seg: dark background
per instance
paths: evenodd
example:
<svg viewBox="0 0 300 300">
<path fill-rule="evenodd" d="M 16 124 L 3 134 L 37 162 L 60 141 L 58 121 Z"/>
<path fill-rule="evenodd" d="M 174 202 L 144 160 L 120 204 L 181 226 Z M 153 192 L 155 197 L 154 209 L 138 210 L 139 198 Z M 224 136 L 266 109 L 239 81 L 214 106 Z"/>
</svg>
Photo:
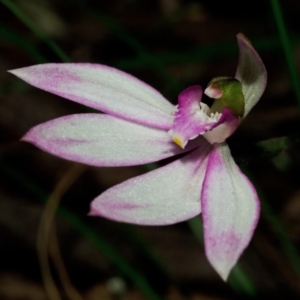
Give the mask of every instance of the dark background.
<svg viewBox="0 0 300 300">
<path fill-rule="evenodd" d="M 61 251 L 61 257 L 73 285 L 84 299 L 148 299 L 122 265 L 124 261 L 141 274 L 162 299 L 284 299 L 297 299 L 300 295 L 300 262 L 299 258 L 300 216 L 300 193 L 299 176 L 300 162 L 299 131 L 300 119 L 296 96 L 290 80 L 270 1 L 242 1 L 238 6 L 235 1 L 126 0 L 120 1 L 64 0 L 20 0 L 16 1 L 0 1 L 0 216 L 0 299 L 47 299 L 43 281 L 53 279 L 63 299 L 80 299 L 76 293 L 68 294 L 56 268 L 63 262 L 53 263 L 59 256 L 55 250 L 58 244 Z M 190 85 L 199 84 L 204 86 L 215 76 L 234 76 L 238 54 L 235 35 L 241 31 L 252 41 L 268 69 L 268 86 L 262 98 L 237 131 L 228 141 L 234 157 L 246 170 L 259 191 L 263 204 L 262 215 L 252 241 L 238 263 L 246 279 L 237 271 L 227 284 L 222 282 L 205 258 L 203 246 L 191 229 L 191 222 L 163 227 L 132 226 L 87 216 L 90 201 L 104 190 L 131 177 L 146 171 L 146 167 L 100 168 L 81 166 L 55 157 L 19 140 L 32 126 L 63 115 L 86 112 L 87 108 L 29 86 L 5 71 L 44 62 L 61 62 L 63 58 L 52 50 L 45 38 L 57 44 L 73 62 L 94 62 L 116 67 L 136 76 L 154 87 L 175 104 L 178 93 Z M 51 218 L 51 208 L 45 209 L 45 202 L 52 195 L 65 208 L 57 213 L 55 230 L 49 241 L 51 251 L 50 276 L 45 265 L 40 268 L 36 244 L 40 255 L 47 247 L 36 239 L 40 222 Z M 299 20 L 300 2 L 296 0 L 282 1 L 282 9 L 292 46 L 294 65 L 299 71 L 300 61 L 300 49 Z M 256 150 L 257 142 L 288 136 L 289 145 L 276 151 L 271 147 L 267 153 Z M 13 3 L 44 35 L 37 36 L 5 3 Z M 114 250 L 107 248 L 106 241 Z M 89 236 L 95 233 L 99 237 Z"/>
</svg>

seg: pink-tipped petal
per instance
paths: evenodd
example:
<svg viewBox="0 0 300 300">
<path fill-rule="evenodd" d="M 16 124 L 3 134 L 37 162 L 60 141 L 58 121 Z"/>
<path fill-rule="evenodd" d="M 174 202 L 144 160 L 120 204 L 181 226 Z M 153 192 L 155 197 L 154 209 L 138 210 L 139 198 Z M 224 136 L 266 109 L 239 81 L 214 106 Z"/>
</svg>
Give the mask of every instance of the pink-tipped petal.
<svg viewBox="0 0 300 300">
<path fill-rule="evenodd" d="M 213 126 L 215 126 L 212 130 L 207 132 L 203 135 L 206 139 L 208 141 L 212 144 L 217 143 L 221 143 L 225 141 L 228 137 L 232 135 L 239 125 L 240 122 L 239 117 L 235 116 L 231 113 L 229 109 L 225 108 L 224 108 L 221 116 L 217 123 Z"/>
<path fill-rule="evenodd" d="M 257 224 L 260 210 L 259 200 L 255 189 L 247 177 L 243 174 L 235 163 L 231 155 L 227 143 L 214 146 L 210 154 L 202 191 L 202 213 L 204 228 L 204 235 L 206 255 L 212 265 L 223 279 L 226 280 L 232 267 L 235 265 L 240 256 L 251 240 L 254 230 Z"/>
<path fill-rule="evenodd" d="M 239 59 L 235 77 L 237 79 L 241 82 L 244 96 L 245 104 L 245 112 L 243 117 L 245 117 L 253 107 L 258 101 L 262 95 L 265 89 L 267 82 L 267 73 L 264 65 L 260 57 L 249 41 L 242 33 L 237 35 L 237 39 L 239 47 Z"/>
<path fill-rule="evenodd" d="M 172 128 L 169 132 L 174 142 L 184 149 L 188 141 L 195 138 L 199 135 L 207 131 L 213 129 L 217 121 L 217 117 L 209 117 L 207 113 L 209 109 L 205 104 L 200 104 L 202 96 L 202 90 L 201 86 L 197 85 L 188 88 L 179 94 L 178 99 L 178 109 L 175 115 L 175 120 Z"/>
<path fill-rule="evenodd" d="M 103 114 L 80 114 L 76 115 L 71 115 L 52 120 L 32 128 L 22 139 L 33 144 L 45 151 L 58 156 L 62 158 L 95 166 L 122 166 L 143 164 L 163 159 L 184 151 L 174 144 L 166 131 L 134 123 Z M 190 149 L 196 148 L 196 143 L 193 144 Z"/>
<path fill-rule="evenodd" d="M 123 119 L 134 121 L 138 123 L 152 126 L 157 128 L 170 129 L 173 123 L 175 107 L 161 95 L 158 91 L 136 78 L 126 73 L 111 67 L 97 64 L 77 63 L 68 63 L 58 64 L 53 63 L 49 64 L 43 64 L 9 71 L 29 84 L 65 98 L 93 108 Z"/>
<path fill-rule="evenodd" d="M 101 216 L 118 221 L 146 225 L 164 225 L 171 224 L 183 221 L 198 215 L 201 211 L 200 197 L 203 179 L 205 174 L 209 150 L 211 146 L 203 139 L 202 146 L 186 156 L 160 168 L 143 175 L 128 180 L 108 190 L 94 200 L 91 204 L 91 210 L 90 215 L 97 216 Z"/>
</svg>

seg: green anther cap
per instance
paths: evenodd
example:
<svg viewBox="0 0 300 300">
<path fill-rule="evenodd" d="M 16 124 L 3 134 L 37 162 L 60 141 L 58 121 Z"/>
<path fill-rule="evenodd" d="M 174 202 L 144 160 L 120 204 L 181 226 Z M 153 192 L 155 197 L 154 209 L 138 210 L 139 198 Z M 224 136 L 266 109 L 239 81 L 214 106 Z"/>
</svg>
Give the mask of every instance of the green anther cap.
<svg viewBox="0 0 300 300">
<path fill-rule="evenodd" d="M 242 85 L 237 79 L 229 77 L 217 77 L 210 81 L 204 93 L 211 98 L 216 99 L 213 104 L 211 108 L 211 113 L 218 112 L 222 112 L 223 108 L 227 108 L 236 116 L 242 117 L 244 114 L 244 110 L 245 106 L 244 97 L 242 90 Z"/>
</svg>

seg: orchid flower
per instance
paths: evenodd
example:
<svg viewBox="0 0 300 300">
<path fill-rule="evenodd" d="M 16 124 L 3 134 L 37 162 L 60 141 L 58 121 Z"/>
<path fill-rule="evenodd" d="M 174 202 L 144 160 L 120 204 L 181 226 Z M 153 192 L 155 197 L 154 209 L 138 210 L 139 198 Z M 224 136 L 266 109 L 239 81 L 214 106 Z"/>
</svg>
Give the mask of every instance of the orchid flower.
<svg viewBox="0 0 300 300">
<path fill-rule="evenodd" d="M 128 180 L 109 189 L 92 201 L 90 215 L 104 217 L 117 221 L 147 225 L 164 225 L 177 223 L 194 217 L 202 213 L 206 257 L 224 281 L 250 241 L 258 220 L 260 209 L 258 196 L 252 184 L 235 163 L 226 142 L 226 138 L 232 134 L 259 99 L 265 89 L 267 77 L 264 65 L 251 44 L 242 34 L 238 34 L 239 60 L 235 78 L 221 77 L 212 80 L 205 91 L 206 95 L 215 99 L 211 109 L 201 101 L 202 87 L 197 85 L 180 92 L 178 106 L 174 106 L 157 91 L 145 83 L 130 75 L 114 68 L 102 65 L 82 63 L 44 64 L 9 71 L 33 86 L 103 112 L 78 114 L 61 117 L 33 127 L 25 135 L 23 139 L 50 153 L 66 159 L 94 166 L 128 166 L 146 164 L 181 154 L 179 158 L 163 167 Z"/>
</svg>

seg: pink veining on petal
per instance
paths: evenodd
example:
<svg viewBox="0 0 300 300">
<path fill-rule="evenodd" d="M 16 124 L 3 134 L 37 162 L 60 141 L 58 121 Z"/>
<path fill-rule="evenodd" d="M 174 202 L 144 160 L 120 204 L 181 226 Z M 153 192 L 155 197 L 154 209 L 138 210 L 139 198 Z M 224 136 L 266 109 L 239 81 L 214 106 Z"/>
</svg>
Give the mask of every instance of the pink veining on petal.
<svg viewBox="0 0 300 300">
<path fill-rule="evenodd" d="M 175 161 L 165 166 L 137 177 L 133 178 L 113 187 L 102 194 L 91 203 L 91 215 L 96 216 L 101 216 L 118 221 L 146 225 L 164 225 L 177 223 L 191 218 L 199 214 L 201 210 L 200 196 L 208 159 L 208 155 L 211 145 L 203 139 L 201 144 L 198 148 L 182 158 Z"/>
<path fill-rule="evenodd" d="M 32 143 L 43 150 L 62 158 L 95 166 L 123 166 L 144 164 L 160 160 L 187 151 L 191 150 L 198 146 L 197 140 L 184 150 L 175 145 L 166 131 L 133 123 L 104 114 L 80 114 L 76 115 L 71 115 L 52 120 L 32 128 L 23 138 L 23 140 Z"/>
<path fill-rule="evenodd" d="M 171 128 L 174 117 L 175 107 L 153 88 L 140 80 L 126 73 L 111 67 L 97 64 L 77 63 L 70 63 L 56 64 L 52 63 L 33 66 L 9 71 L 31 85 L 65 98 L 93 108 L 123 119 L 146 125 L 168 130 Z"/>
<path fill-rule="evenodd" d="M 136 210 L 140 208 L 140 205 L 136 204 L 126 203 L 111 203 L 107 202 L 103 204 L 103 208 L 104 210 L 108 210 L 117 211 L 117 210 L 121 211 Z M 90 211 L 88 215 L 91 216 L 99 216 L 99 210 L 98 210 L 92 206 Z M 143 205 L 143 209 L 147 209 L 147 205 Z"/>
<path fill-rule="evenodd" d="M 223 279 L 226 280 L 230 271 L 237 261 L 244 250 L 248 245 L 252 237 L 255 228 L 257 224 L 260 210 L 260 206 L 258 197 L 254 187 L 247 177 L 241 172 L 231 156 L 230 151 L 227 145 L 225 143 L 218 145 L 214 145 L 209 158 L 206 175 L 204 180 L 202 192 L 202 215 L 204 227 L 204 232 L 205 248 L 207 257 L 210 262 Z"/>
<path fill-rule="evenodd" d="M 205 241 L 209 246 L 210 256 L 214 257 L 214 260 L 219 261 L 223 261 L 224 257 L 228 257 L 229 259 L 227 260 L 232 260 L 232 253 L 234 253 L 239 246 L 241 239 L 233 230 L 228 232 L 223 232 L 218 235 L 210 236 L 207 237 Z M 222 251 L 221 253 L 219 244 L 223 244 Z"/>
</svg>

